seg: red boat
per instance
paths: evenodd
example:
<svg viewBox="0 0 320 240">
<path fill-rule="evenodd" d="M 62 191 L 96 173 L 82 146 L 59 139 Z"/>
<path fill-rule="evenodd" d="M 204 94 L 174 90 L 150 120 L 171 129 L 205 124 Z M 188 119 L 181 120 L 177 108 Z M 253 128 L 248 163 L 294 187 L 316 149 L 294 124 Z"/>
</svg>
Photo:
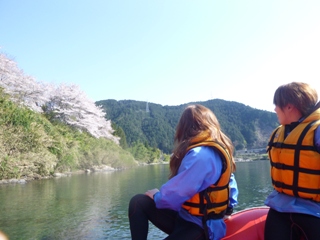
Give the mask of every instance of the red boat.
<svg viewBox="0 0 320 240">
<path fill-rule="evenodd" d="M 249 208 L 232 214 L 230 218 L 224 219 L 227 226 L 227 231 L 226 235 L 222 240 L 243 240 L 241 239 L 250 240 L 264 240 L 264 228 L 267 215 L 268 211 L 269 211 L 269 207 L 264 206 L 260 207 Z"/>
<path fill-rule="evenodd" d="M 264 231 L 265 223 L 269 209 L 269 207 L 263 206 L 259 207 L 255 207 L 246 209 L 232 214 L 230 218 L 224 219 L 227 226 L 227 230 L 226 235 L 222 240 L 264 240 Z M 301 236 L 300 240 L 305 240 L 305 237 Z"/>
</svg>

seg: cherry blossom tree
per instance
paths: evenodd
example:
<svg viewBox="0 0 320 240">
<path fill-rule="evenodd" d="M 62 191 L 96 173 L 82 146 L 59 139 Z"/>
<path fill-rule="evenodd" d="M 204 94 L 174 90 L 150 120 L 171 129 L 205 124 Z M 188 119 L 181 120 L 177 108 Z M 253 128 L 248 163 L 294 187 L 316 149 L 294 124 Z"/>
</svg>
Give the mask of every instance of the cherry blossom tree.
<svg viewBox="0 0 320 240">
<path fill-rule="evenodd" d="M 97 106 L 93 101 L 89 99 L 83 91 L 76 85 L 60 84 L 58 87 L 53 84 L 38 82 L 32 77 L 24 74 L 22 70 L 18 68 L 17 63 L 10 59 L 4 54 L 0 53 L 0 87 L 2 87 L 6 93 L 11 96 L 11 100 L 19 104 L 24 105 L 37 112 L 49 114 L 55 118 L 82 131 L 86 131 L 96 138 L 100 138 L 101 137 L 113 140 L 114 142 L 119 143 L 119 138 L 112 135 L 114 131 L 111 126 L 111 121 L 105 118 L 106 113 L 103 110 L 101 106 Z"/>
<path fill-rule="evenodd" d="M 112 140 L 119 143 L 119 138 L 112 135 L 113 131 L 114 131 L 111 126 L 111 120 L 107 121 L 105 118 L 106 113 L 103 110 L 101 106 L 96 106 L 94 102 L 88 98 L 84 92 L 76 85 L 71 85 L 61 84 L 55 88 L 50 88 L 49 95 L 49 100 L 46 104 L 46 107 L 43 109 L 48 113 L 54 113 L 54 117 L 67 124 L 75 127 L 81 130 L 85 130 L 95 137 L 104 137 Z"/>
<path fill-rule="evenodd" d="M 24 74 L 22 70 L 18 68 L 17 64 L 12 60 L 8 58 L 3 54 L 0 54 L 0 85 L 4 90 L 5 92 L 11 96 L 11 100 L 19 104 L 27 106 L 32 109 L 36 111 L 41 111 L 41 105 L 47 101 L 44 94 L 45 90 L 42 83 L 37 82 L 33 77 Z"/>
</svg>

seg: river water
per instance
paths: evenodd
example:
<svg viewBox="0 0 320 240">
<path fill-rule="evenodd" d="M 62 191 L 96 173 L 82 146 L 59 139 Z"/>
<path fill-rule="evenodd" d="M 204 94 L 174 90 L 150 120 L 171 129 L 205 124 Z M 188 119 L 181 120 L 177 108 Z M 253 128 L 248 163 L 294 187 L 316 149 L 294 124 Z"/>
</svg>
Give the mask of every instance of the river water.
<svg viewBox="0 0 320 240">
<path fill-rule="evenodd" d="M 36 240 L 73 239 L 130 239 L 129 225 L 127 215 L 128 202 L 135 193 L 144 193 L 147 189 L 158 188 L 168 179 L 168 165 L 152 165 L 121 171 L 72 175 L 74 176 L 28 182 L 24 184 L 8 184 L 0 185 L 0 230 L 6 233 L 10 240 L 20 239 L 25 240 L 32 239 Z M 252 162 L 238 162 L 236 175 L 239 191 L 239 204 L 234 210 L 238 211 L 250 207 L 262 206 L 267 194 L 272 191 L 269 174 L 269 161 L 254 161 Z M 160 239 L 167 236 L 150 224 L 150 230 L 149 239 Z"/>
</svg>

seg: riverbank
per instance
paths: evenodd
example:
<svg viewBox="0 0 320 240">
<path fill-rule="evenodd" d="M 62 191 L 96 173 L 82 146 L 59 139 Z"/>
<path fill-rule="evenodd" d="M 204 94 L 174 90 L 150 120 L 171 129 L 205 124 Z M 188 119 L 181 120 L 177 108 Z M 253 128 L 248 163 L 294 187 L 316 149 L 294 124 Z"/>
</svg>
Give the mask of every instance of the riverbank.
<svg viewBox="0 0 320 240">
<path fill-rule="evenodd" d="M 120 170 L 122 169 L 117 169 L 106 165 L 102 165 L 100 166 L 94 166 L 91 168 L 83 170 L 78 170 L 69 172 L 59 173 L 59 172 L 52 174 L 54 175 L 46 176 L 42 176 L 38 175 L 34 177 L 25 177 L 18 179 L 14 178 L 10 179 L 4 179 L 0 180 L 0 184 L 24 184 L 30 181 L 38 180 L 42 180 L 54 178 L 69 177 L 76 174 L 88 174 L 96 172 L 108 172 Z"/>
<path fill-rule="evenodd" d="M 236 153 L 235 157 L 235 161 L 238 162 L 243 162 L 259 160 L 269 160 L 268 155 L 269 154 L 263 153 L 258 153 L 251 152 L 247 153 Z"/>
<path fill-rule="evenodd" d="M 48 176 L 43 176 L 35 174 L 33 177 L 23 177 L 18 179 L 14 178 L 10 179 L 4 179 L 0 180 L 0 184 L 24 184 L 30 181 L 37 180 L 41 180 L 53 178 L 68 177 L 69 177 L 75 174 L 88 174 L 98 172 L 107 172 L 120 170 L 124 170 L 126 168 L 116 168 L 106 165 L 101 165 L 97 166 L 94 166 L 90 168 L 82 170 L 78 170 L 69 172 L 65 172 L 61 173 L 58 172 Z M 261 160 L 268 160 L 268 158 L 267 154 L 249 153 L 245 153 L 247 154 L 237 154 L 235 157 L 235 161 L 238 162 L 245 162 Z M 151 164 L 143 163 L 138 163 L 137 161 L 138 165 L 137 166 L 153 165 L 158 164 L 167 164 L 170 162 L 149 163 Z"/>
</svg>

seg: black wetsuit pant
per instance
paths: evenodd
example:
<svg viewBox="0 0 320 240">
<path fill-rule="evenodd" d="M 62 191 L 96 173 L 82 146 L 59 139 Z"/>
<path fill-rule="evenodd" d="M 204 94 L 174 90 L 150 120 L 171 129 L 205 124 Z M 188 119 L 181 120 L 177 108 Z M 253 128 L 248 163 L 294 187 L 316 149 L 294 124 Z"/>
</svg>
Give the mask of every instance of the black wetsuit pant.
<svg viewBox="0 0 320 240">
<path fill-rule="evenodd" d="M 171 240 L 205 240 L 205 236 L 204 231 L 201 227 L 196 224 L 186 221 L 180 217 L 177 212 L 172 210 L 166 209 L 157 209 L 155 205 L 154 200 L 147 196 L 143 194 L 136 195 L 130 200 L 128 213 L 132 240 L 146 240 L 148 235 L 149 221 L 153 223 L 156 227 L 169 235 L 164 239 Z"/>
<path fill-rule="evenodd" d="M 274 210 L 270 208 L 267 217 L 265 226 L 265 230 L 264 234 L 265 240 L 302 240 L 300 239 L 309 240 L 320 240 L 320 218 L 310 215 L 294 213 L 282 213 Z"/>
</svg>

